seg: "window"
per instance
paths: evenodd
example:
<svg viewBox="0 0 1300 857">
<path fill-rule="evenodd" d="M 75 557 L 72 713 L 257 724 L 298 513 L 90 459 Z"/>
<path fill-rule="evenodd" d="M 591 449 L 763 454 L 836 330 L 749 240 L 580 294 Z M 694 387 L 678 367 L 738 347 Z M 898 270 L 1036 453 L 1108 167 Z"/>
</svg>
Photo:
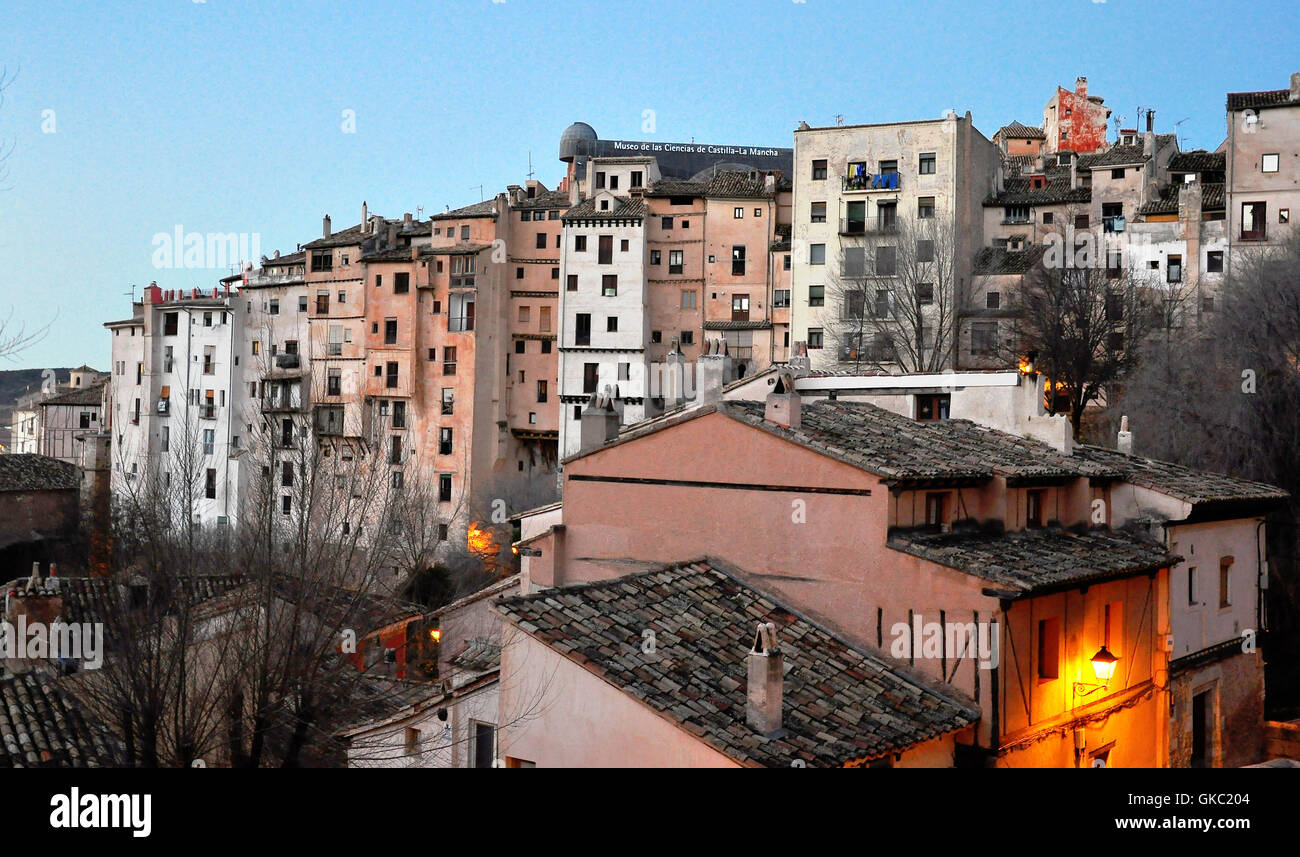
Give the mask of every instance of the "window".
<svg viewBox="0 0 1300 857">
<path fill-rule="evenodd" d="M 177 335 L 178 329 L 178 312 L 169 312 L 164 314 L 164 336 L 173 336 Z"/>
<path fill-rule="evenodd" d="M 1276 153 L 1263 154 L 1261 160 L 1261 172 L 1266 173 L 1274 173 L 1279 171 L 1280 163 L 1280 156 Z"/>
<path fill-rule="evenodd" d="M 1038 654 L 1037 673 L 1040 681 L 1049 681 L 1059 678 L 1060 642 L 1061 624 L 1060 619 L 1056 617 L 1038 621 Z"/>
<path fill-rule="evenodd" d="M 744 213 L 744 208 L 739 206 L 733 208 L 733 219 L 743 219 Z"/>
<path fill-rule="evenodd" d="M 607 319 L 607 332 L 617 332 L 618 328 L 618 316 L 609 316 Z"/>
<path fill-rule="evenodd" d="M 578 313 L 575 319 L 575 346 L 590 346 L 591 324 L 591 318 L 590 314 L 584 313 Z"/>
<path fill-rule="evenodd" d="M 203 444 L 203 454 L 210 455 L 214 454 L 215 438 L 215 430 L 211 429 L 204 429 L 202 442 Z"/>
<path fill-rule="evenodd" d="M 574 252 L 585 252 L 587 249 L 587 236 L 583 235 L 576 235 L 574 239 Z"/>
<path fill-rule="evenodd" d="M 462 225 L 460 231 L 460 235 L 461 239 L 467 241 L 470 237 L 470 227 L 467 225 Z M 400 273 L 398 276 L 401 277 Z"/>
<path fill-rule="evenodd" d="M 1088 229 L 1090 221 L 1088 214 L 1076 214 L 1074 224 L 1076 229 Z"/>
<path fill-rule="evenodd" d="M 825 180 L 827 177 L 827 160 L 823 159 L 818 159 L 812 161 L 812 180 Z"/>
<path fill-rule="evenodd" d="M 294 480 L 294 470 L 292 462 L 284 461 L 281 467 L 281 483 L 282 487 L 292 487 Z"/>
<path fill-rule="evenodd" d="M 1175 254 L 1168 255 L 1166 270 L 1168 283 L 1178 283 L 1182 281 L 1182 268 L 1181 255 Z"/>
<path fill-rule="evenodd" d="M 394 389 L 398 387 L 398 382 L 399 364 L 391 361 L 386 363 L 386 388 Z"/>
<path fill-rule="evenodd" d="M 452 502 L 452 478 L 451 474 L 439 474 L 439 502 Z"/>
<path fill-rule="evenodd" d="M 329 369 L 327 379 L 327 396 L 341 396 L 341 369 Z"/>
<path fill-rule="evenodd" d="M 205 499 L 216 499 L 216 470 L 212 468 L 207 468 L 205 476 Z"/>
<path fill-rule="evenodd" d="M 1108 333 L 1107 345 L 1108 349 L 1113 352 L 1122 351 L 1124 346 L 1124 333 L 1116 331 Z"/>
<path fill-rule="evenodd" d="M 948 507 L 949 495 L 945 492 L 932 492 L 925 495 L 925 524 L 926 528 L 935 531 L 941 530 L 948 522 Z"/>
<path fill-rule="evenodd" d="M 643 175 L 642 171 L 631 171 L 629 178 L 629 188 L 639 188 L 643 186 Z"/>
<path fill-rule="evenodd" d="M 394 276 L 394 294 L 403 294 L 409 292 L 409 285 L 410 275 L 406 272 L 397 272 Z"/>
<path fill-rule="evenodd" d="M 732 295 L 732 310 L 731 321 L 749 321 L 749 308 L 750 300 L 748 294 L 744 295 Z"/>
<path fill-rule="evenodd" d="M 496 755 L 496 730 L 494 725 L 474 721 L 471 723 L 473 756 L 473 768 L 492 768 Z"/>
<path fill-rule="evenodd" d="M 745 275 L 746 248 L 743 246 L 733 246 L 732 251 L 732 276 L 741 276 Z"/>
<path fill-rule="evenodd" d="M 672 230 L 673 226 L 674 218 L 670 216 L 665 216 L 661 218 L 661 229 L 666 230 Z"/>
<path fill-rule="evenodd" d="M 520 266 L 516 268 L 515 277 L 518 281 L 524 279 L 524 267 Z"/>
<path fill-rule="evenodd" d="M 650 250 L 650 264 L 656 266 L 661 264 L 661 251 L 657 250 Z"/>
<path fill-rule="evenodd" d="M 617 287 L 618 279 L 617 275 L 609 274 L 602 276 L 602 296 L 609 297 L 617 296 Z"/>
<path fill-rule="evenodd" d="M 1042 216 L 1042 223 L 1045 225 L 1049 225 L 1053 224 L 1054 220 L 1054 216 L 1052 212 L 1044 212 Z"/>
<path fill-rule="evenodd" d="M 696 292 L 692 290 L 682 290 L 681 295 L 680 308 L 685 309 L 695 309 L 697 305 L 696 300 Z"/>
<path fill-rule="evenodd" d="M 1206 273 L 1222 273 L 1224 268 L 1224 255 L 1223 251 L 1208 251 L 1206 258 Z"/>
<path fill-rule="evenodd" d="M 578 276 L 574 274 L 567 275 L 566 287 L 567 291 L 574 292 L 578 291 Z"/>
<path fill-rule="evenodd" d="M 935 174 L 936 170 L 936 153 L 923 153 L 919 155 L 918 174 L 923 175 L 928 175 Z"/>
<path fill-rule="evenodd" d="M 1219 570 L 1219 607 L 1222 609 L 1231 606 L 1231 594 L 1230 590 L 1231 574 L 1231 567 L 1234 562 L 1234 558 L 1230 556 L 1221 558 Z"/>
<path fill-rule="evenodd" d="M 398 322 L 396 318 L 385 319 L 385 328 L 384 343 L 388 345 L 393 345 L 397 343 Z"/>
<path fill-rule="evenodd" d="M 1241 231 L 1240 236 L 1242 240 L 1264 240 L 1266 236 L 1266 202 L 1247 202 L 1242 204 L 1241 215 Z"/>
<path fill-rule="evenodd" d="M 918 263 L 931 262 L 934 260 L 935 246 L 934 241 L 929 239 L 924 239 L 916 241 L 916 256 Z"/>
<path fill-rule="evenodd" d="M 683 258 L 684 252 L 680 250 L 669 250 L 669 274 L 683 274 Z"/>
<path fill-rule="evenodd" d="M 825 244 L 811 244 L 809 247 L 809 265 L 825 265 Z"/>
<path fill-rule="evenodd" d="M 916 421 L 928 422 L 948 420 L 950 411 L 950 394 L 929 394 L 916 396 Z"/>
<path fill-rule="evenodd" d="M 876 247 L 875 260 L 875 272 L 877 276 L 887 276 L 895 274 L 896 268 L 896 248 L 889 246 Z"/>
<path fill-rule="evenodd" d="M 1028 223 L 1030 219 L 1030 207 L 1026 205 L 1009 205 L 1004 207 L 1004 223 Z"/>
<path fill-rule="evenodd" d="M 810 307 L 819 307 L 824 306 L 825 290 L 824 285 L 811 285 L 809 288 L 809 296 L 808 298 Z M 788 305 L 788 290 L 786 291 L 787 299 L 787 307 Z"/>
<path fill-rule="evenodd" d="M 807 347 L 810 349 L 820 349 L 824 347 L 824 332 L 822 328 L 809 328 L 807 336 Z"/>
<path fill-rule="evenodd" d="M 1111 170 L 1111 178 L 1116 180 L 1124 178 L 1125 174 L 1125 168 L 1116 168 Z"/>
<path fill-rule="evenodd" d="M 584 363 L 584 372 L 583 393 L 593 393 L 597 391 L 597 387 L 599 375 L 599 363 Z"/>
<path fill-rule="evenodd" d="M 402 464 L 402 439 L 400 435 L 394 435 L 390 437 L 390 451 L 389 464 Z"/>
<path fill-rule="evenodd" d="M 997 331 L 998 327 L 996 322 L 978 322 L 971 325 L 971 355 L 991 356 L 995 351 L 997 346 Z"/>
<path fill-rule="evenodd" d="M 457 351 L 457 347 L 453 346 L 445 346 L 443 349 L 443 369 L 442 371 L 444 375 L 456 375 Z"/>
<path fill-rule="evenodd" d="M 1280 208 L 1279 211 L 1279 224 L 1285 224 L 1289 223 L 1289 208 Z"/>
<path fill-rule="evenodd" d="M 986 294 L 986 309 L 1000 309 L 1000 292 L 991 291 Z"/>
<path fill-rule="evenodd" d="M 865 317 L 865 293 L 861 290 L 852 290 L 845 293 L 844 307 L 843 311 L 845 320 L 857 320 Z M 824 287 L 816 286 L 818 291 L 816 297 L 818 307 L 822 304 Z M 851 350 L 857 347 L 857 343 L 850 343 Z M 812 305 L 813 298 L 810 291 L 810 305 Z"/>
<path fill-rule="evenodd" d="M 514 354 L 525 354 L 526 352 L 525 340 L 516 340 L 514 346 Z"/>
<path fill-rule="evenodd" d="M 549 332 L 551 329 L 551 307 L 547 306 L 543 306 L 539 308 L 539 330 L 542 332 Z"/>
<path fill-rule="evenodd" d="M 693 345 L 694 341 L 694 332 L 689 330 L 684 330 L 680 332 L 680 343 L 682 346 Z"/>
<path fill-rule="evenodd" d="M 776 289 L 773 293 L 773 308 L 788 308 L 790 305 L 790 289 Z"/>
<path fill-rule="evenodd" d="M 550 270 L 550 279 L 558 281 L 559 277 L 559 267 L 552 266 Z"/>
<path fill-rule="evenodd" d="M 933 219 L 935 216 L 935 197 L 920 197 L 918 200 L 918 211 L 917 215 L 918 219 Z"/>
<path fill-rule="evenodd" d="M 450 455 L 453 451 L 453 429 L 449 427 L 441 427 L 439 437 L 439 454 L 444 455 Z"/>
<path fill-rule="evenodd" d="M 392 418 L 391 423 L 394 428 L 404 428 L 405 424 L 406 402 L 398 400 L 392 402 Z"/>
<path fill-rule="evenodd" d="M 1187 579 L 1187 602 L 1189 606 L 1197 606 L 1196 576 L 1197 567 L 1189 567 Z"/>
<path fill-rule="evenodd" d="M 812 202 L 810 210 L 810 222 L 815 223 L 825 223 L 827 218 L 827 203 L 823 201 L 821 202 Z"/>
<path fill-rule="evenodd" d="M 313 251 L 311 255 L 311 271 L 316 272 L 331 271 L 333 267 L 333 257 L 331 251 Z"/>
<path fill-rule="evenodd" d="M 1028 490 L 1026 494 L 1026 528 L 1041 528 L 1043 524 L 1043 509 L 1045 490 Z"/>
<path fill-rule="evenodd" d="M 454 392 L 453 388 L 442 388 L 441 393 L 441 415 L 452 415 L 454 412 Z"/>
<path fill-rule="evenodd" d="M 613 236 L 607 235 L 598 236 L 598 263 L 603 265 L 612 264 L 613 246 Z"/>
<path fill-rule="evenodd" d="M 918 303 L 922 305 L 929 305 L 934 303 L 934 283 L 930 282 L 920 282 L 916 284 L 916 295 Z"/>
<path fill-rule="evenodd" d="M 319 315 L 327 315 L 329 311 L 330 296 L 328 291 L 318 291 L 316 298 L 316 313 Z M 302 307 L 302 302 L 305 298 L 300 301 L 300 310 Z"/>
</svg>

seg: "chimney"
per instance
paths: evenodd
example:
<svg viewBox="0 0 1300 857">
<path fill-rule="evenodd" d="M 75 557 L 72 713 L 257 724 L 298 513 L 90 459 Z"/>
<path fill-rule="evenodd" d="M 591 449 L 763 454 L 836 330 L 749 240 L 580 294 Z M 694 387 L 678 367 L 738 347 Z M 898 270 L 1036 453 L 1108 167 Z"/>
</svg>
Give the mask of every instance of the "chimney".
<svg viewBox="0 0 1300 857">
<path fill-rule="evenodd" d="M 698 400 L 703 404 L 714 404 L 722 400 L 722 387 L 734 379 L 734 361 L 727 351 L 725 339 L 719 339 L 706 342 L 706 350 L 696 361 L 696 391 Z"/>
<path fill-rule="evenodd" d="M 1075 90 L 1075 94 L 1081 97 L 1086 97 L 1088 93 L 1088 89 L 1087 78 L 1083 76 L 1076 77 Z"/>
<path fill-rule="evenodd" d="M 665 369 L 660 375 L 660 388 L 659 395 L 663 399 L 665 409 L 675 407 L 683 403 L 688 397 L 685 382 L 686 376 L 685 359 L 678 349 L 677 339 L 673 337 L 670 350 L 665 357 Z"/>
<path fill-rule="evenodd" d="M 783 683 L 784 664 L 782 654 L 778 645 L 774 623 L 758 623 L 753 644 L 747 656 L 747 694 L 746 719 L 749 726 L 765 736 L 770 736 L 782 729 Z"/>
<path fill-rule="evenodd" d="M 776 176 L 770 172 L 765 175 L 764 182 L 764 186 L 765 192 L 770 193 L 775 192 L 776 182 Z"/>
<path fill-rule="evenodd" d="M 360 223 L 362 232 L 365 233 L 368 229 L 369 220 L 368 215 L 368 204 L 363 200 Z"/>
<path fill-rule="evenodd" d="M 608 395 L 608 386 L 604 394 L 593 393 L 581 413 L 580 422 L 580 452 L 587 452 L 617 438 L 619 426 L 619 413 L 614 409 L 612 400 Z"/>
<path fill-rule="evenodd" d="M 331 236 L 332 230 L 330 215 L 326 214 L 323 219 L 323 224 L 322 231 L 323 237 L 327 238 Z"/>
<path fill-rule="evenodd" d="M 1129 428 L 1129 423 L 1127 415 L 1123 415 L 1121 419 L 1120 429 L 1117 436 L 1117 451 L 1126 455 L 1133 455 L 1132 442 L 1132 434 Z"/>
<path fill-rule="evenodd" d="M 1151 133 L 1154 131 L 1154 119 L 1155 109 L 1148 109 L 1146 116 L 1146 132 Z"/>
<path fill-rule="evenodd" d="M 403 218 L 403 227 L 408 229 L 412 226 L 413 220 L 413 216 L 411 212 L 405 212 Z"/>
<path fill-rule="evenodd" d="M 801 424 L 801 398 L 795 389 L 793 374 L 788 371 L 782 371 L 778 373 L 774 389 L 766 396 L 765 420 L 792 429 L 798 429 Z"/>
<path fill-rule="evenodd" d="M 1294 102 L 1300 102 L 1300 72 L 1290 74 L 1290 86 L 1289 101 Z"/>
<path fill-rule="evenodd" d="M 387 223 L 386 238 L 386 244 L 390 246 L 395 245 L 396 241 L 397 223 Z"/>
</svg>

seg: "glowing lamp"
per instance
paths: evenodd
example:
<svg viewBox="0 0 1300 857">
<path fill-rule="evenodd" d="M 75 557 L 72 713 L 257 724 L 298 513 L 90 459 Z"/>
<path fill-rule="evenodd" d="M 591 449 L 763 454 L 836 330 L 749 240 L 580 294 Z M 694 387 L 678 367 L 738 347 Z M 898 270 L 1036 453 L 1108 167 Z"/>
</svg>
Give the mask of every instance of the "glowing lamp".
<svg viewBox="0 0 1300 857">
<path fill-rule="evenodd" d="M 440 643 L 441 639 L 441 629 L 431 629 L 429 633 L 432 640 L 436 643 Z"/>
<path fill-rule="evenodd" d="M 1118 659 L 1103 645 L 1095 655 L 1090 659 L 1097 679 L 1104 684 L 1108 684 L 1114 673 L 1116 663 Z"/>
</svg>

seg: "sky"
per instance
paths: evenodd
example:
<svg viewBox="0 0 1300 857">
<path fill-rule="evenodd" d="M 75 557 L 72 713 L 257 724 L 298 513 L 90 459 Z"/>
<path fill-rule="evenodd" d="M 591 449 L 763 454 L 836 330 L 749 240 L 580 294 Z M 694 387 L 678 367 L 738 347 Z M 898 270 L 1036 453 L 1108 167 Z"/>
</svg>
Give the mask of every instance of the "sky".
<svg viewBox="0 0 1300 857">
<path fill-rule="evenodd" d="M 1155 109 L 1158 132 L 1178 131 L 1183 148 L 1216 148 L 1223 139 L 1225 92 L 1284 88 L 1300 66 L 1299 27 L 1290 2 L 1266 0 L 1237 7 L 1222 0 L 1087 0 L 872 3 L 823 0 L 472 0 L 279 2 L 240 0 L 4 0 L 0 8 L 0 63 L 13 77 L 0 110 L 0 151 L 12 147 L 0 189 L 0 318 L 12 330 L 49 328 L 42 339 L 0 369 L 109 364 L 109 335 L 101 323 L 130 316 L 130 296 L 154 280 L 163 288 L 211 288 L 229 269 L 158 266 L 156 235 L 183 232 L 245 234 L 266 256 L 318 237 L 326 212 L 337 230 L 358 222 L 362 201 L 386 217 L 435 212 L 479 201 L 527 178 L 530 157 L 537 179 L 552 188 L 564 174 L 557 153 L 559 135 L 572 121 L 587 121 L 602 138 L 790 147 L 799 121 L 822 125 L 938 118 L 947 110 L 969 111 L 986 137 L 1013 119 L 1036 126 L 1055 87 L 1088 76 L 1090 91 L 1135 127 L 1138 107 Z"/>
</svg>

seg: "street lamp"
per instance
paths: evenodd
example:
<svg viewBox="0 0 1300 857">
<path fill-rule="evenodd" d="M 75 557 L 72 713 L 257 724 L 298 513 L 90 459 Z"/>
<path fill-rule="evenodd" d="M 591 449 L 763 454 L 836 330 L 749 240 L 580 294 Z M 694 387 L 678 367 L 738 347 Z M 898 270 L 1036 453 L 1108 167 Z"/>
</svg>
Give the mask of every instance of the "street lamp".
<svg viewBox="0 0 1300 857">
<path fill-rule="evenodd" d="M 1089 695 L 1108 686 L 1109 682 L 1113 676 L 1118 658 L 1108 651 L 1107 646 L 1103 645 L 1090 659 L 1095 675 L 1099 683 L 1074 682 L 1076 694 L 1082 696 Z"/>
</svg>

